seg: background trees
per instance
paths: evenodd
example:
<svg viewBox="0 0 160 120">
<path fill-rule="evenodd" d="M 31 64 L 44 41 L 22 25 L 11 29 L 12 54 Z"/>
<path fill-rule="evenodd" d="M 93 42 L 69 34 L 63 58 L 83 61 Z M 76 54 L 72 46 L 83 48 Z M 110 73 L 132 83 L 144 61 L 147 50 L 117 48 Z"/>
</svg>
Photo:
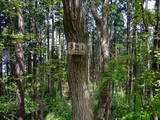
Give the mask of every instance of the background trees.
<svg viewBox="0 0 160 120">
<path fill-rule="evenodd" d="M 11 119 L 19 119 L 24 118 L 30 120 L 53 120 L 58 119 L 62 120 L 81 119 L 87 120 L 94 119 L 99 120 L 103 119 L 108 120 L 114 119 L 127 120 L 145 119 L 143 120 L 157 120 L 160 118 L 159 69 L 159 11 L 160 4 L 159 0 L 141 0 L 137 1 L 127 0 L 98 0 L 82 1 L 78 0 L 70 2 L 66 0 L 63 0 L 63 5 L 60 0 L 1 0 L 0 3 L 0 89 L 0 119 L 4 120 Z M 72 55 L 68 55 L 67 48 L 67 44 L 72 41 L 85 43 L 87 50 L 86 55 L 82 56 Z M 86 98 L 84 94 L 90 92 L 90 97 Z M 91 107 L 95 117 L 91 119 Z"/>
</svg>

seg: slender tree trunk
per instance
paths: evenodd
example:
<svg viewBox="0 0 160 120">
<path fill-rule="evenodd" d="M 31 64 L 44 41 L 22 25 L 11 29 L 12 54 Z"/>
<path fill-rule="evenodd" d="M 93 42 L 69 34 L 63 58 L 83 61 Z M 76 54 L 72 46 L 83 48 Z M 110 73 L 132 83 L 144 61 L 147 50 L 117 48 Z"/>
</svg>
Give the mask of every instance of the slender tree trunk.
<svg viewBox="0 0 160 120">
<path fill-rule="evenodd" d="M 107 63 L 110 58 L 110 39 L 111 39 L 109 35 L 109 28 L 110 30 L 108 23 L 108 14 L 106 9 L 108 8 L 109 0 L 104 0 L 102 4 L 102 16 L 99 16 L 99 15 L 95 7 L 95 2 L 94 0 L 90 0 L 91 6 L 92 16 L 93 14 L 94 19 L 99 30 L 101 35 L 101 48 L 102 64 L 101 62 L 102 68 L 101 72 L 101 76 L 102 78 L 104 74 L 104 70 L 107 69 Z M 112 83 L 110 80 L 106 82 L 103 89 L 101 91 L 99 100 L 97 109 L 94 112 L 94 119 L 97 120 L 112 120 L 111 111 L 111 107 L 112 89 Z"/>
<path fill-rule="evenodd" d="M 3 79 L 3 75 L 2 66 L 3 68 L 2 59 L 2 55 L 0 55 L 0 78 Z M 3 88 L 4 90 L 3 86 L 3 82 L 0 81 L 0 96 L 3 95 Z"/>
<path fill-rule="evenodd" d="M 94 112 L 94 119 L 97 120 L 110 120 L 112 119 L 111 112 L 111 106 L 112 90 L 112 83 L 110 80 L 106 82 L 103 89 L 101 90 L 100 94 L 100 98 L 99 100 L 97 109 Z M 101 77 L 103 77 L 104 73 L 104 70 L 107 69 L 107 61 L 108 61 L 110 56 L 109 55 L 109 40 L 108 36 L 109 37 L 107 29 L 109 29 L 107 28 L 105 29 L 103 29 L 105 30 L 101 32 L 101 41 L 102 57 L 102 69 L 101 73 L 102 73 Z"/>
<path fill-rule="evenodd" d="M 32 70 L 33 72 L 32 67 L 32 53 L 30 51 L 28 54 L 28 74 L 32 74 Z M 27 79 L 29 80 L 29 83 L 32 83 L 32 78 Z"/>
<path fill-rule="evenodd" d="M 24 73 L 24 69 L 23 56 L 23 47 L 21 42 L 17 41 L 17 43 L 15 43 L 15 59 L 16 59 L 14 67 L 14 76 L 17 84 L 16 97 L 16 104 L 17 112 L 18 120 L 24 120 L 25 111 L 24 104 L 24 89 L 23 91 L 24 81 L 23 77 Z M 20 7 L 16 7 L 16 11 L 18 23 L 18 34 L 23 34 L 24 32 L 24 23 L 22 15 L 22 11 Z"/>
<path fill-rule="evenodd" d="M 55 52 L 55 34 L 54 36 L 55 30 L 55 25 L 54 21 L 55 23 L 54 9 L 54 2 L 55 1 L 51 0 L 51 5 L 52 3 L 51 9 L 52 13 L 51 11 L 52 21 L 52 39 L 51 54 L 51 58 L 53 61 L 56 57 Z M 54 84 L 55 86 L 55 80 L 53 77 L 51 80 L 51 84 L 50 87 L 51 85 L 50 90 L 50 95 L 54 97 L 55 99 L 56 95 Z M 51 68 L 51 74 L 55 73 L 54 72 L 54 68 Z M 54 62 L 51 63 L 54 64 Z"/>
<path fill-rule="evenodd" d="M 47 44 L 47 49 L 46 53 L 47 57 L 46 55 L 46 61 L 50 59 L 50 24 L 49 19 L 50 21 L 50 13 L 51 15 L 50 11 L 51 13 L 51 8 L 50 7 L 46 9 L 48 9 L 47 23 L 47 42 L 46 40 Z M 50 79 L 48 74 L 46 77 L 46 78 L 48 82 L 48 92 L 50 92 Z M 50 72 L 50 70 L 45 70 L 48 72 Z M 50 1 L 49 0 L 49 2 L 50 2 Z"/>
<path fill-rule="evenodd" d="M 131 50 L 130 51 L 131 47 L 130 49 L 131 45 L 129 41 L 130 39 L 130 30 L 131 24 L 130 26 L 131 20 L 130 8 L 130 4 L 131 3 L 127 2 L 127 54 L 129 55 L 132 53 L 130 52 Z M 131 62 L 132 61 L 128 60 L 128 77 L 127 75 L 128 78 L 126 82 L 127 86 L 126 84 L 126 89 L 127 101 L 129 104 L 130 100 L 131 91 L 132 79 L 131 73 L 132 71 L 132 67 Z"/>
<path fill-rule="evenodd" d="M 156 39 L 156 37 L 159 37 L 160 29 L 160 0 L 156 0 L 155 6 L 156 10 L 155 9 L 156 15 L 156 22 L 154 35 L 155 37 L 153 45 L 154 45 L 154 50 L 157 50 L 157 52 L 160 48 L 160 39 Z M 152 69 L 153 68 L 155 70 L 159 71 L 160 73 L 160 64 L 157 63 L 157 59 L 156 57 L 153 61 Z M 153 92 L 152 91 L 151 94 L 153 93 L 153 96 L 156 94 L 158 94 L 155 89 L 156 89 L 154 85 L 153 88 Z M 154 119 L 155 120 L 159 120 L 160 119 L 155 112 Z"/>
<path fill-rule="evenodd" d="M 62 46 L 61 33 L 60 29 L 59 28 L 58 35 L 58 41 L 59 39 L 58 44 L 59 42 L 58 51 L 58 58 L 61 62 L 62 58 Z M 60 80 L 58 80 L 58 91 L 61 98 L 62 98 L 62 81 Z M 59 64 L 58 67 L 62 67 L 60 65 L 60 63 L 56 63 Z M 60 76 L 59 77 L 60 79 Z"/>
<path fill-rule="evenodd" d="M 1 53 L 0 58 L 0 79 L 3 79 L 3 68 L 2 57 L 3 57 Z M 0 96 L 3 95 L 3 82 L 0 81 Z M 2 36 L 2 29 L 0 25 L 0 36 Z"/>
<path fill-rule="evenodd" d="M 88 65 L 87 50 L 85 55 L 68 55 L 68 81 L 71 93 L 72 108 L 73 114 L 73 120 L 92 120 L 92 111 L 90 105 L 90 95 L 88 85 L 88 73 L 87 71 Z M 70 42 L 80 42 L 85 44 L 87 49 L 87 34 L 84 17 L 84 10 L 82 0 L 63 0 L 64 12 L 64 26 L 67 43 Z"/>
</svg>

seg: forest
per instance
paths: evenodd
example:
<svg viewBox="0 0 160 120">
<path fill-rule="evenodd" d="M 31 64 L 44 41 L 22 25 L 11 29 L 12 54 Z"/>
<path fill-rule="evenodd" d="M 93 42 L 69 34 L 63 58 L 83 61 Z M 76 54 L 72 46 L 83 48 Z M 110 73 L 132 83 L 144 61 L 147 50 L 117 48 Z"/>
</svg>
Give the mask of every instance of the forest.
<svg viewBox="0 0 160 120">
<path fill-rule="evenodd" d="M 160 0 L 0 0 L 0 120 L 160 120 Z"/>
</svg>

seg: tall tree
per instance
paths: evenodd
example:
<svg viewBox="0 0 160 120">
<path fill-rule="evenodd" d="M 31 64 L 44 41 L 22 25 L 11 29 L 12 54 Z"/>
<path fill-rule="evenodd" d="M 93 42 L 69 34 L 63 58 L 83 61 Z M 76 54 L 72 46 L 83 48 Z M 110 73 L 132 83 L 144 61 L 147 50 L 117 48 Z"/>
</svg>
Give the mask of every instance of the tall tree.
<svg viewBox="0 0 160 120">
<path fill-rule="evenodd" d="M 14 76 L 17 84 L 16 97 L 16 104 L 18 120 L 24 120 L 25 109 L 24 106 L 24 89 L 23 91 L 24 83 L 24 78 L 23 80 L 24 71 L 23 54 L 23 45 L 22 40 L 18 39 L 15 44 L 15 59 L 14 72 Z M 22 14 L 22 11 L 20 7 L 19 6 L 15 6 L 16 10 L 17 20 L 18 23 L 17 30 L 18 35 L 22 35 L 23 37 L 24 29 L 24 22 Z"/>
<path fill-rule="evenodd" d="M 107 66 L 107 61 L 109 60 L 110 56 L 110 41 L 109 28 L 110 30 L 108 23 L 108 13 L 109 7 L 108 9 L 109 4 L 109 0 L 103 0 L 102 3 L 101 15 L 99 14 L 96 8 L 96 1 L 94 0 L 90 0 L 91 10 L 93 16 L 96 23 L 96 25 L 100 32 L 101 40 L 101 48 L 102 54 L 101 52 L 102 58 L 102 66 L 101 71 L 102 69 L 101 75 L 102 73 L 101 77 L 102 77 Z M 103 120 L 103 119 L 107 120 L 111 120 L 111 87 L 111 82 L 110 80 L 106 82 L 105 85 L 101 91 L 97 109 L 95 110 L 94 119 L 97 120 Z"/>
<path fill-rule="evenodd" d="M 160 0 L 156 0 L 155 7 L 156 18 L 155 27 L 154 35 L 154 39 L 153 43 L 154 49 L 155 50 L 159 51 L 160 47 L 160 38 L 159 40 L 160 34 L 159 36 L 160 32 Z M 153 69 L 158 71 L 159 73 L 160 69 L 160 64 L 158 62 L 158 58 L 155 58 L 155 56 L 152 64 L 152 67 Z M 151 96 L 157 96 L 155 95 L 159 93 L 156 92 L 156 85 L 154 85 L 153 88 L 153 92 Z M 155 113 L 154 118 L 154 120 L 159 120 L 160 119 L 158 115 L 156 114 L 158 113 Z"/>
<path fill-rule="evenodd" d="M 73 120 L 92 120 L 92 111 L 90 107 L 90 95 L 88 87 L 88 74 L 87 70 L 88 66 L 87 52 L 87 50 L 85 55 L 68 55 L 68 81 L 71 93 L 71 97 L 73 114 Z M 67 41 L 67 43 L 72 42 L 80 43 L 84 43 L 86 46 L 87 49 L 87 34 L 84 16 L 84 10 L 82 0 L 73 0 L 67 1 L 69 0 L 63 0 L 64 12 L 64 24 L 65 34 Z"/>
</svg>

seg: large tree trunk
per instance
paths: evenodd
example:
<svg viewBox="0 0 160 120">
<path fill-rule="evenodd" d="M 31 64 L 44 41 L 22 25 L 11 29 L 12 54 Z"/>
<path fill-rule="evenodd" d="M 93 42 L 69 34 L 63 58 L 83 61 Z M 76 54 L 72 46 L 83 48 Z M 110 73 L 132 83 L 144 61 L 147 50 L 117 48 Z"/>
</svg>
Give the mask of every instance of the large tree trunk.
<svg viewBox="0 0 160 120">
<path fill-rule="evenodd" d="M 87 71 L 88 65 L 87 50 L 85 55 L 68 55 L 68 81 L 71 93 L 72 108 L 73 114 L 73 120 L 92 120 L 92 111 L 90 107 L 90 95 L 88 85 L 88 73 Z M 72 41 L 73 42 L 81 42 L 85 44 L 87 48 L 87 35 L 84 17 L 82 0 L 63 0 L 64 12 L 64 23 L 65 33 L 67 41 L 67 43 Z"/>
<path fill-rule="evenodd" d="M 16 104 L 17 112 L 18 120 L 24 120 L 25 109 L 24 106 L 24 93 L 23 89 L 24 83 L 23 78 L 24 72 L 23 57 L 23 50 L 22 43 L 19 41 L 18 40 L 16 44 L 15 42 L 15 59 L 16 59 L 14 67 L 14 76 L 17 84 L 16 97 Z M 16 7 L 16 11 L 18 23 L 18 34 L 23 34 L 24 32 L 24 23 L 22 15 L 22 12 L 20 7 Z"/>
</svg>

